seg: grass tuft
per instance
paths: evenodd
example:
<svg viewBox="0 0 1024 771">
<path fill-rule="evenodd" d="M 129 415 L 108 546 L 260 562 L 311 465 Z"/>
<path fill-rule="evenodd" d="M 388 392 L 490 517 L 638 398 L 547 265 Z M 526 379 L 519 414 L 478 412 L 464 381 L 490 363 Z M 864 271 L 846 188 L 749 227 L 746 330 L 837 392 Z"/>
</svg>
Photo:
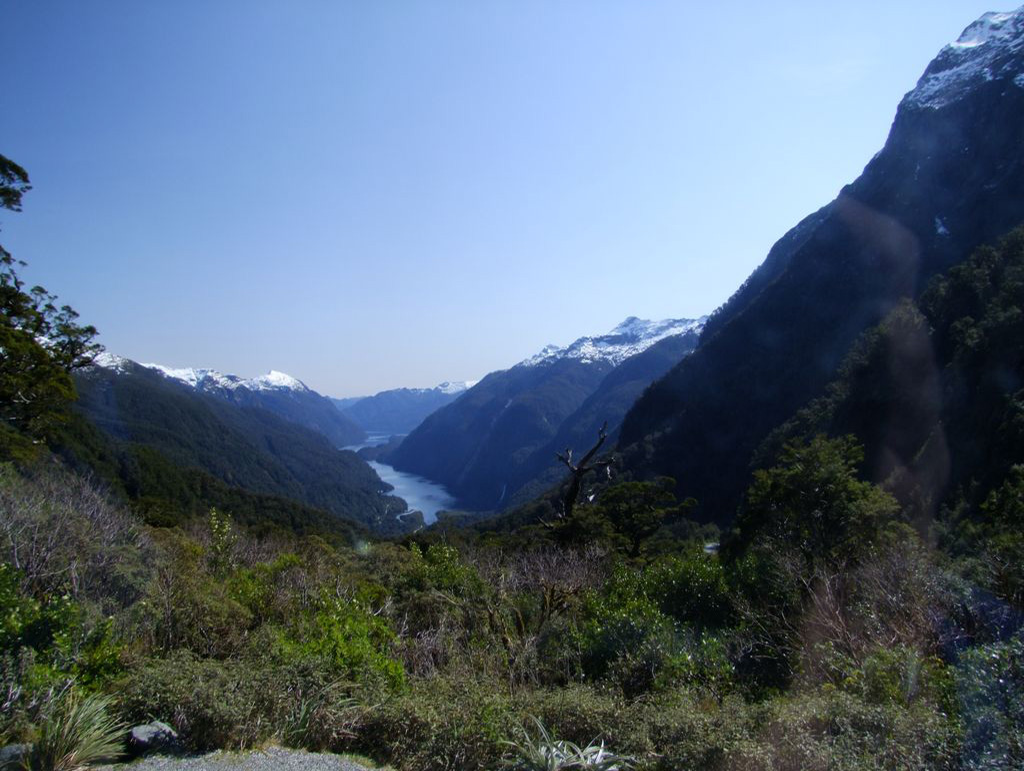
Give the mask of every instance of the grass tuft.
<svg viewBox="0 0 1024 771">
<path fill-rule="evenodd" d="M 122 754 L 126 726 L 110 714 L 111 701 L 108 697 L 93 695 L 80 696 L 71 690 L 53 702 L 41 725 L 38 737 L 27 759 L 26 768 L 32 771 L 79 771 L 98 761 L 115 759 Z"/>
<path fill-rule="evenodd" d="M 515 750 L 516 757 L 508 761 L 508 766 L 517 771 L 561 771 L 565 769 L 595 769 L 599 771 L 625 771 L 632 768 L 631 758 L 617 755 L 606 749 L 603 742 L 597 743 L 596 739 L 584 747 L 568 741 L 553 739 L 539 718 L 532 717 L 539 734 L 532 738 L 527 730 L 523 729 L 524 740 L 520 742 L 505 742 Z"/>
</svg>

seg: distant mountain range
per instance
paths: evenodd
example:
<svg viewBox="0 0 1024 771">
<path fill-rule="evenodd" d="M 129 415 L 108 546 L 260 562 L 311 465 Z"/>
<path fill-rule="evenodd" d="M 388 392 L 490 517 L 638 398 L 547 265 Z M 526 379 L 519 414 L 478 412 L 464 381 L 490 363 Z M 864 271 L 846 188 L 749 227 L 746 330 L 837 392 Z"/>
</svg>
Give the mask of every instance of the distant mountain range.
<svg viewBox="0 0 1024 771">
<path fill-rule="evenodd" d="M 336 407 L 348 419 L 367 432 L 406 435 L 419 425 L 427 416 L 456 399 L 477 381 L 462 382 L 445 382 L 433 388 L 402 388 L 383 391 L 373 396 L 348 399 L 331 399 Z"/>
<path fill-rule="evenodd" d="M 568 444 L 578 447 L 591 444 L 604 421 L 613 433 L 626 411 L 646 386 L 695 348 L 704 319 L 682 319 L 653 322 L 630 317 L 605 335 L 581 338 L 566 347 L 550 346 L 508 370 L 490 373 L 453 403 L 434 412 L 396 448 L 382 458 L 397 469 L 419 475 L 445 485 L 463 507 L 478 510 L 499 510 L 539 490 L 560 476 L 553 454 Z"/>
<path fill-rule="evenodd" d="M 337 449 L 340 444 L 359 441 L 364 435 L 359 427 L 352 427 L 330 401 L 289 376 L 277 373 L 249 380 L 208 370 L 176 370 L 156 365 L 143 365 L 109 354 L 101 354 L 94 365 L 76 376 L 80 411 L 113 440 L 154 451 L 176 466 L 209 474 L 232 488 L 284 498 L 342 517 L 381 533 L 395 533 L 409 526 L 396 521 L 395 514 L 405 509 L 405 502 L 386 493 L 391 489 L 357 454 Z"/>
<path fill-rule="evenodd" d="M 365 439 L 365 432 L 351 420 L 338 412 L 332 401 L 309 388 L 301 381 L 287 374 L 275 370 L 251 380 L 205 368 L 173 368 L 158 364 L 136 364 L 154 371 L 166 378 L 181 384 L 195 391 L 214 396 L 242 407 L 255 407 L 267 410 L 291 422 L 304 426 L 324 435 L 337 447 L 352 445 Z M 109 353 L 103 353 L 96 361 L 97 366 L 113 370 L 125 369 L 137 363 Z"/>
</svg>

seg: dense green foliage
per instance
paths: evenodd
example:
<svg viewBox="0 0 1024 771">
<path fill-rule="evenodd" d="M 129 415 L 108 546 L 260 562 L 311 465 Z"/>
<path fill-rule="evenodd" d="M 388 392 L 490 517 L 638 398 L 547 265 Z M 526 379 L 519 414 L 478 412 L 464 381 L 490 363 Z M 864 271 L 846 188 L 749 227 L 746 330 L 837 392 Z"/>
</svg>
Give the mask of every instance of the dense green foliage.
<svg viewBox="0 0 1024 771">
<path fill-rule="evenodd" d="M 78 325 L 76 312 L 67 305 L 58 306 L 56 297 L 40 286 L 27 287 L 16 270 L 25 264 L 18 262 L 0 245 L 0 395 L 0 461 L 13 457 L 26 458 L 33 456 L 36 445 L 50 437 L 56 426 L 66 419 L 67 409 L 76 396 L 69 372 L 88 363 L 98 347 L 91 342 L 97 331 L 93 327 Z M 27 172 L 0 154 L 0 208 L 20 211 L 22 194 L 30 188 Z"/>
<path fill-rule="evenodd" d="M 856 477 L 857 466 L 863 459 L 862 451 L 852 436 L 831 440 L 819 434 L 806 444 L 788 444 L 781 450 L 778 467 L 755 471 L 753 483 L 748 492 L 745 505 L 739 516 L 733 547 L 738 541 L 748 548 L 753 544 L 795 551 L 808 563 L 842 564 L 876 540 L 880 527 L 893 518 L 898 509 L 896 501 L 881 489 Z"/>
<path fill-rule="evenodd" d="M 820 433 L 853 435 L 865 447 L 867 478 L 886 486 L 900 502 L 906 520 L 940 538 L 945 549 L 963 563 L 972 580 L 1017 604 L 1024 588 L 1020 571 L 1022 517 L 1016 503 L 1023 483 L 1019 466 L 1024 456 L 1024 439 L 1020 419 L 1021 385 L 1024 381 L 1024 230 L 1016 230 L 995 246 L 979 249 L 971 258 L 934 281 L 923 295 L 919 307 L 907 301 L 899 306 L 878 326 L 867 331 L 852 348 L 824 395 L 813 401 L 770 435 L 757 454 L 762 463 L 778 456 L 783 444 Z"/>
<path fill-rule="evenodd" d="M 52 446 L 68 465 L 84 473 L 93 474 L 128 501 L 148 524 L 168 526 L 204 519 L 210 506 L 231 512 L 234 520 L 256 534 L 266 535 L 275 532 L 290 534 L 316 534 L 333 541 L 351 543 L 368 538 L 369 531 L 352 521 L 281 496 L 256 493 L 232 486 L 204 471 L 175 464 L 158 450 L 135 443 L 118 441 L 101 432 L 79 413 L 73 412 L 57 434 Z"/>
<path fill-rule="evenodd" d="M 403 769 L 492 769 L 524 757 L 524 728 L 538 751 L 606 746 L 641 769 L 802 768 L 1009 768 L 1019 761 L 1024 715 L 1018 705 L 1019 641 L 984 620 L 985 605 L 904 526 L 892 499 L 855 475 L 859 449 L 847 438 L 790 446 L 776 465 L 756 475 L 741 531 L 721 558 L 700 541 L 673 538 L 664 521 L 682 510 L 665 484 L 620 483 L 580 511 L 606 519 L 605 537 L 577 542 L 557 526 L 533 528 L 531 547 L 515 547 L 518 537 L 465 533 L 462 548 L 428 537 L 399 544 L 379 543 L 355 550 L 308 536 L 253 536 L 219 511 L 176 528 L 145 526 L 84 484 L 48 471 L 27 479 L 9 469 L 0 479 L 6 523 L 0 600 L 6 610 L 0 658 L 9 699 L 0 728 L 7 739 L 33 738 L 59 710 L 52 696 L 67 689 L 110 692 L 116 713 L 128 721 L 156 717 L 172 722 L 194 749 L 254 746 L 271 740 L 295 746 L 360 752 Z M 52 532 L 58 521 L 61 532 L 81 534 L 24 559 L 35 532 Z M 950 657 L 947 651 L 968 635 L 984 635 L 987 642 Z M 824 511 L 839 529 L 821 534 L 812 525 Z M 1014 516 L 1004 491 L 990 503 Z M 776 499 L 792 529 L 779 532 Z M 825 537 L 820 553 L 807 550 L 817 537 Z M 536 717 L 550 735 L 537 737 Z"/>
</svg>

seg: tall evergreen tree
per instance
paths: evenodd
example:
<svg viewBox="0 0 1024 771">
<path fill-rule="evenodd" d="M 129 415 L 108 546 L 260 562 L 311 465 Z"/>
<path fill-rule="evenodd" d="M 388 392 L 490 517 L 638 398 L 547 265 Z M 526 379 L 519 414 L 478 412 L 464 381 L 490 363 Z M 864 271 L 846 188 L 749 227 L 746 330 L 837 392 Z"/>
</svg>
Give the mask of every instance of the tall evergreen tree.
<svg viewBox="0 0 1024 771">
<path fill-rule="evenodd" d="M 96 332 L 95 327 L 79 325 L 77 313 L 68 305 L 58 306 L 56 297 L 40 286 L 27 287 L 16 271 L 26 263 L 15 260 L 7 250 L 0 246 L 0 460 L 28 457 L 33 454 L 33 447 L 46 440 L 55 426 L 64 420 L 68 406 L 76 397 L 74 385 L 69 373 L 74 369 L 88 364 L 100 347 L 93 342 Z M 31 188 L 27 172 L 12 160 L 0 155 L 0 207 L 12 211 L 21 211 L 22 195 Z"/>
</svg>

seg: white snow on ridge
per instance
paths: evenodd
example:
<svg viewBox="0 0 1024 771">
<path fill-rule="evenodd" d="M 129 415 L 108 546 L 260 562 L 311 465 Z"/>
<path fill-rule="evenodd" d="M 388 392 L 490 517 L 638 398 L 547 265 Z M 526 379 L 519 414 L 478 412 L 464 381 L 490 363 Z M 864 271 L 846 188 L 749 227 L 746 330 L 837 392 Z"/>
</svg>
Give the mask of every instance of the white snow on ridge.
<svg viewBox="0 0 1024 771">
<path fill-rule="evenodd" d="M 461 393 L 473 387 L 478 381 L 458 381 L 454 382 L 446 381 L 437 386 L 435 389 L 427 389 L 430 390 L 437 390 L 445 394 L 454 394 Z"/>
<path fill-rule="evenodd" d="M 926 70 L 914 90 L 906 95 L 902 103 L 914 107 L 937 109 L 956 102 L 973 88 L 985 82 L 1014 75 L 1016 84 L 1024 64 L 1018 55 L 1024 48 L 1024 5 L 1015 11 L 1007 13 L 986 13 L 968 27 L 956 41 L 944 47 Z"/>
<path fill-rule="evenodd" d="M 169 379 L 175 380 L 196 390 L 207 390 L 218 388 L 232 391 L 242 388 L 252 391 L 287 391 L 306 392 L 311 391 L 303 382 L 283 372 L 272 370 L 264 375 L 249 379 L 229 374 L 224 374 L 209 368 L 176 368 L 154 363 L 140 363 L 139 366 L 156 371 Z M 132 360 L 107 352 L 103 352 L 94 358 L 93 365 L 106 369 L 121 372 L 127 371 L 130 365 L 136 364 Z M 451 395 L 462 393 L 477 384 L 478 380 L 470 381 L 445 381 L 434 388 L 409 390 L 426 393 L 436 391 Z"/>
<path fill-rule="evenodd" d="M 252 390 L 283 389 L 302 391 L 309 390 L 302 382 L 295 378 L 279 371 L 271 370 L 268 374 L 260 376 L 249 381 L 241 381 L 244 385 Z"/>
<path fill-rule="evenodd" d="M 268 374 L 250 379 L 244 379 L 235 375 L 226 375 L 215 370 L 207 368 L 175 368 L 153 363 L 141 363 L 140 366 L 157 371 L 167 378 L 176 380 L 194 389 L 203 390 L 214 388 L 229 390 L 243 388 L 253 391 L 284 390 L 305 391 L 309 390 L 302 382 L 286 374 L 272 370 Z M 97 364 L 105 365 L 97 360 Z"/>
<path fill-rule="evenodd" d="M 1012 25 L 1020 11 L 1004 13 L 990 12 L 984 14 L 977 20 L 966 28 L 958 40 L 951 43 L 950 47 L 956 49 L 977 47 L 991 41 L 1005 40 L 1012 37 L 1015 31 Z"/>
<path fill-rule="evenodd" d="M 393 389 L 389 389 L 375 394 L 379 395 L 393 391 L 401 391 L 419 394 L 428 394 L 438 392 L 448 395 L 460 394 L 473 387 L 479 380 L 473 380 L 471 381 L 445 381 L 432 388 L 408 387 Z"/>
<path fill-rule="evenodd" d="M 698 319 L 672 319 L 653 321 L 629 317 L 605 335 L 594 337 L 583 337 L 564 348 L 552 345 L 547 346 L 539 353 L 521 362 L 518 366 L 535 366 L 566 358 L 579 360 L 585 363 L 606 361 L 616 366 L 632 356 L 640 353 L 665 338 L 690 332 L 699 333 L 707 320 L 705 316 Z"/>
<path fill-rule="evenodd" d="M 91 366 L 95 366 L 119 372 L 125 372 L 133 362 L 129 359 L 104 351 L 94 357 Z"/>
</svg>

